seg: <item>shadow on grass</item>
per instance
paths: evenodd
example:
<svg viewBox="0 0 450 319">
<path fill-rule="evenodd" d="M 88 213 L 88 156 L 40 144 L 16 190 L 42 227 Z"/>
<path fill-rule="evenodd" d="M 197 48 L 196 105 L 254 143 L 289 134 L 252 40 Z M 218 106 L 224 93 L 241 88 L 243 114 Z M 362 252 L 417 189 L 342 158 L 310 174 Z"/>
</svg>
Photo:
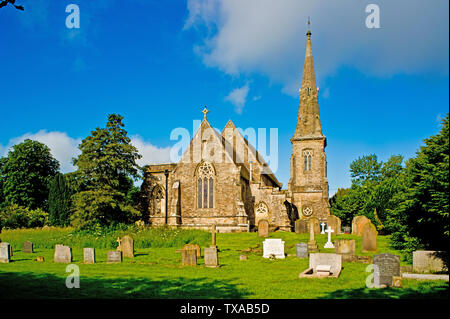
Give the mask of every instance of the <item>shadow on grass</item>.
<svg viewBox="0 0 450 319">
<path fill-rule="evenodd" d="M 50 274 L 37 274 L 26 272 L 0 272 L 0 289 L 3 299 L 28 299 L 53 298 L 57 299 L 74 298 L 143 298 L 166 299 L 190 299 L 194 298 L 205 299 L 218 299 L 245 298 L 249 293 L 242 289 L 239 289 L 228 281 L 213 280 L 206 278 L 178 278 L 172 279 L 150 280 L 146 278 L 133 278 L 129 279 L 121 278 L 114 279 L 90 278 L 80 277 L 80 288 L 74 288 L 70 289 L 65 286 L 66 278 L 57 276 Z"/>
<path fill-rule="evenodd" d="M 337 290 L 320 299 L 448 299 L 448 283 L 444 282 L 434 284 L 426 283 L 420 283 L 417 288 L 396 288 L 388 287 L 390 288 L 371 289 L 367 288 L 349 289 Z"/>
</svg>

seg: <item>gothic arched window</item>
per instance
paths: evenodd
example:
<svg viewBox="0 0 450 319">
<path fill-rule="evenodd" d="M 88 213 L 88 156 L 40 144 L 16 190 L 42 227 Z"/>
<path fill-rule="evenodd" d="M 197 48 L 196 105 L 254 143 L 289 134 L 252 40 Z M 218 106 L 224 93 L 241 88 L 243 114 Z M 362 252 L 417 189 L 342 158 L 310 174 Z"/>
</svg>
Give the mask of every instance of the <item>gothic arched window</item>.
<svg viewBox="0 0 450 319">
<path fill-rule="evenodd" d="M 162 187 L 158 185 L 156 185 L 153 190 L 152 193 L 151 197 L 153 212 L 155 215 L 160 214 L 165 210 L 164 203 L 164 193 Z"/>
<path fill-rule="evenodd" d="M 197 183 L 197 204 L 198 208 L 213 208 L 214 204 L 214 170 L 212 164 L 207 162 L 203 162 L 198 170 Z"/>
<path fill-rule="evenodd" d="M 304 161 L 304 170 L 306 171 L 310 171 L 312 168 L 312 157 L 313 153 L 312 150 L 305 150 L 303 151 Z"/>
</svg>

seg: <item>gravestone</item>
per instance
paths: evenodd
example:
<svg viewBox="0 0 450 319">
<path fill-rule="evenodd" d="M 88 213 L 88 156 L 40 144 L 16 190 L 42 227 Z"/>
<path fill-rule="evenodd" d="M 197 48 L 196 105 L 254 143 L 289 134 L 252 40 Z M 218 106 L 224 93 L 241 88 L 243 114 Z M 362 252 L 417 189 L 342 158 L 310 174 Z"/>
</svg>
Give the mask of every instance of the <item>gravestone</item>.
<svg viewBox="0 0 450 319">
<path fill-rule="evenodd" d="M 375 226 L 370 222 L 364 224 L 364 227 L 362 233 L 362 252 L 366 252 L 375 251 L 377 250 L 377 237 L 378 233 Z"/>
<path fill-rule="evenodd" d="M 27 241 L 23 243 L 22 250 L 23 253 L 34 253 L 33 247 L 33 243 L 29 241 Z"/>
<path fill-rule="evenodd" d="M 347 226 L 343 226 L 345 227 L 342 227 L 344 233 L 346 234 L 350 234 L 351 232 L 351 227 Z"/>
<path fill-rule="evenodd" d="M 335 241 L 335 253 L 339 254 L 354 255 L 356 254 L 356 241 L 353 239 L 341 239 Z"/>
<path fill-rule="evenodd" d="M 59 244 L 57 244 L 56 246 L 55 244 L 54 261 L 56 263 L 71 263 L 72 261 L 72 251 L 71 247 Z"/>
<path fill-rule="evenodd" d="M 95 249 L 93 248 L 83 248 L 84 263 L 87 264 L 93 264 L 96 262 L 95 255 Z"/>
<path fill-rule="evenodd" d="M 116 251 L 108 251 L 107 254 L 107 263 L 121 263 L 122 261 L 122 251 L 114 250 Z"/>
<path fill-rule="evenodd" d="M 316 272 L 318 266 L 330 266 L 330 276 L 334 277 L 338 277 L 341 271 L 342 267 L 342 259 L 341 255 L 332 253 L 312 253 L 309 257 L 309 267 L 313 269 L 314 273 Z"/>
<path fill-rule="evenodd" d="M 308 244 L 308 251 L 311 252 L 315 252 L 319 251 L 318 247 L 315 240 L 315 236 L 314 225 L 314 221 L 309 220 L 310 224 L 309 228 L 310 238 Z"/>
<path fill-rule="evenodd" d="M 304 233 L 308 233 L 308 221 L 304 219 L 297 219 L 295 222 L 295 233 L 300 234 Z"/>
<path fill-rule="evenodd" d="M 121 249 L 123 257 L 132 258 L 134 258 L 134 242 L 133 238 L 127 235 L 121 239 Z"/>
<path fill-rule="evenodd" d="M 198 259 L 199 258 L 201 257 L 201 247 L 197 244 L 185 244 L 183 248 L 183 249 L 188 250 L 186 249 L 191 249 L 196 251 L 196 255 Z"/>
<path fill-rule="evenodd" d="M 315 234 L 320 234 L 320 222 L 318 218 L 314 217 L 310 217 L 308 220 L 308 228 L 313 227 L 314 233 Z"/>
<path fill-rule="evenodd" d="M 216 225 L 213 225 L 211 231 L 211 246 L 209 247 L 217 248 L 216 243 Z M 196 257 L 200 257 L 199 255 Z"/>
<path fill-rule="evenodd" d="M 299 243 L 297 244 L 296 245 L 296 254 L 298 258 L 308 258 L 308 247 L 307 243 Z"/>
<path fill-rule="evenodd" d="M 10 244 L 6 242 L 1 242 L 0 245 L 0 262 L 3 263 L 9 263 L 11 260 L 11 253 Z"/>
<path fill-rule="evenodd" d="M 279 259 L 283 259 L 285 258 L 284 247 L 285 242 L 280 239 L 266 239 L 263 243 L 263 257 L 265 258 L 269 258 L 272 256 Z"/>
<path fill-rule="evenodd" d="M 365 225 L 366 224 L 371 222 L 367 217 L 363 216 L 357 216 L 353 218 L 352 223 L 352 234 L 359 236 L 361 236 L 363 229 Z"/>
<path fill-rule="evenodd" d="M 325 234 L 325 228 L 326 224 L 323 222 L 320 224 L 321 228 L 321 233 L 319 234 Z"/>
<path fill-rule="evenodd" d="M 258 236 L 261 237 L 268 237 L 269 235 L 269 223 L 267 220 L 263 219 L 259 221 L 258 226 Z"/>
<path fill-rule="evenodd" d="M 341 234 L 341 221 L 339 217 L 332 215 L 331 215 L 327 217 L 327 227 L 331 227 L 335 232 L 336 235 Z"/>
<path fill-rule="evenodd" d="M 217 248 L 213 247 L 208 247 L 210 248 L 204 248 L 204 258 L 205 266 L 208 267 L 217 267 L 219 266 L 218 261 L 218 255 Z"/>
<path fill-rule="evenodd" d="M 413 251 L 413 271 L 421 273 L 436 272 L 441 272 L 446 271 L 446 268 L 444 260 L 448 258 L 446 253 L 441 251 Z"/>
<path fill-rule="evenodd" d="M 374 273 L 374 279 L 375 287 L 381 287 L 386 286 L 388 287 L 393 285 L 393 276 L 400 276 L 400 256 L 387 253 L 382 254 L 373 255 Z"/>
<path fill-rule="evenodd" d="M 192 249 L 184 249 L 181 251 L 182 257 L 182 266 L 197 266 L 197 258 L 196 251 Z"/>
<path fill-rule="evenodd" d="M 335 248 L 332 242 L 331 241 L 331 233 L 335 232 L 334 231 L 331 227 L 327 226 L 327 230 L 325 231 L 328 235 L 328 239 L 324 246 L 324 248 Z"/>
</svg>

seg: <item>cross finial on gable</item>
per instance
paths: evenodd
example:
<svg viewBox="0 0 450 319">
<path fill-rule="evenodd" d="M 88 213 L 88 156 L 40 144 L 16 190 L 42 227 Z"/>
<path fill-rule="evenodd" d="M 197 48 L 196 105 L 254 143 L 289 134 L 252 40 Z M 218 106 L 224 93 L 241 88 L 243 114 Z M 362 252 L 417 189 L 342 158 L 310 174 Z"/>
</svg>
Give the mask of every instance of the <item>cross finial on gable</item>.
<svg viewBox="0 0 450 319">
<path fill-rule="evenodd" d="M 204 113 L 204 117 L 205 121 L 207 117 L 207 113 L 209 113 L 209 109 L 208 111 L 205 105 L 203 112 L 202 110 L 203 115 Z"/>
</svg>

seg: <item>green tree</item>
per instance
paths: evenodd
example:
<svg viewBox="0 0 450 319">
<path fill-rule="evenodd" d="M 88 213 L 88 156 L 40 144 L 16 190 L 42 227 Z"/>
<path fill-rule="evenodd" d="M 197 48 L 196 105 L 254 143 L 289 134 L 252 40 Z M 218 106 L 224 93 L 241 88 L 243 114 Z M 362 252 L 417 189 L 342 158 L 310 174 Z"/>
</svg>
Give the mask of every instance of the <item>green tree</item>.
<svg viewBox="0 0 450 319">
<path fill-rule="evenodd" d="M 352 184 L 362 185 L 366 182 L 372 181 L 376 181 L 380 178 L 381 170 L 382 163 L 378 162 L 377 156 L 375 154 L 371 154 L 371 155 L 360 157 L 356 160 L 351 163 L 350 168 L 351 175 L 352 179 Z"/>
<path fill-rule="evenodd" d="M 14 146 L 5 159 L 2 160 L 3 163 L 0 171 L 1 175 L 0 178 L 3 182 L 3 192 L 4 200 L 6 205 L 15 204 L 28 208 L 33 209 L 39 208 L 47 210 L 48 203 L 49 185 L 52 178 L 57 174 L 59 167 L 59 162 L 52 156 L 49 148 L 45 145 L 39 142 L 27 139 L 23 142 Z"/>
<path fill-rule="evenodd" d="M 66 226 L 70 224 L 70 218 L 72 206 L 71 198 L 73 191 L 66 176 L 63 174 L 57 174 L 53 179 L 50 185 L 49 196 L 49 220 L 52 225 L 57 226 Z"/>
<path fill-rule="evenodd" d="M 132 179 L 140 178 L 140 168 L 135 161 L 141 158 L 136 148 L 132 146 L 122 123 L 123 117 L 117 114 L 110 114 L 105 128 L 96 128 L 80 145 L 81 154 L 72 162 L 79 168 L 75 174 L 79 190 L 73 197 L 74 205 L 73 223 L 77 228 L 84 229 L 113 225 L 113 224 L 130 222 L 140 213 L 127 199 L 127 195 L 132 188 Z"/>
</svg>

